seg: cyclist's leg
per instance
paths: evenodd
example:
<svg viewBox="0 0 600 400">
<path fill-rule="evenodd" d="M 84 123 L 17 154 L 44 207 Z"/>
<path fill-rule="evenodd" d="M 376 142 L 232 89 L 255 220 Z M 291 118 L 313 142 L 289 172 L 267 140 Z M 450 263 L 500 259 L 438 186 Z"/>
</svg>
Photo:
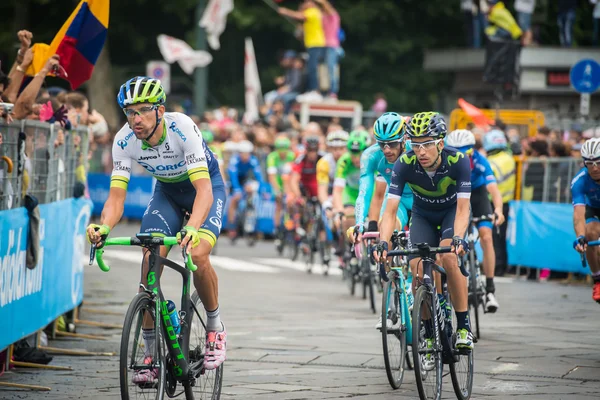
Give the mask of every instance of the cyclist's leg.
<svg viewBox="0 0 600 400">
<path fill-rule="evenodd" d="M 592 247 L 587 247 L 586 256 L 594 282 L 593 293 L 593 299 L 598 302 L 600 302 L 600 246 L 596 246 Z M 600 209 L 597 209 L 586 206 L 586 221 L 585 232 L 586 240 L 591 241 L 597 241 L 600 236 Z"/>
<path fill-rule="evenodd" d="M 456 316 L 457 324 L 456 348 L 473 349 L 473 337 L 468 316 L 468 293 L 467 278 L 461 272 L 458 266 L 458 261 L 457 256 L 453 253 L 446 253 L 441 256 L 442 264 L 446 272 L 449 290 Z M 454 223 L 456 211 L 456 204 L 450 209 L 448 209 L 441 223 L 441 237 L 440 246 L 451 246 L 454 233 Z"/>
<path fill-rule="evenodd" d="M 400 229 L 404 229 L 407 224 L 408 226 L 410 214 L 410 210 L 412 210 L 413 202 L 413 196 L 412 191 L 408 192 L 404 191 L 401 198 L 400 206 L 398 210 L 398 217 L 401 226 Z"/>
<path fill-rule="evenodd" d="M 226 333 L 224 325 L 221 323 L 218 296 L 218 278 L 216 272 L 211 264 L 209 255 L 219 236 L 222 225 L 222 212 L 226 199 L 225 188 L 221 185 L 217 185 L 212 188 L 213 194 L 213 203 L 205 221 L 198 231 L 200 235 L 200 244 L 191 251 L 192 259 L 197 268 L 193 275 L 194 285 L 207 313 L 206 332 L 207 330 L 205 365 L 206 369 L 215 369 L 225 360 L 226 346 Z"/>
<path fill-rule="evenodd" d="M 480 221 L 477 225 L 480 241 L 484 256 L 483 259 L 483 271 L 486 278 L 486 290 L 485 303 L 486 311 L 495 312 L 499 307 L 498 303 L 495 297 L 495 293 L 494 276 L 496 260 L 495 252 L 493 242 L 493 225 L 491 221 Z M 476 218 L 493 214 L 492 206 L 488 199 L 488 193 L 486 188 L 483 186 L 472 191 L 471 202 L 472 215 Z"/>
</svg>

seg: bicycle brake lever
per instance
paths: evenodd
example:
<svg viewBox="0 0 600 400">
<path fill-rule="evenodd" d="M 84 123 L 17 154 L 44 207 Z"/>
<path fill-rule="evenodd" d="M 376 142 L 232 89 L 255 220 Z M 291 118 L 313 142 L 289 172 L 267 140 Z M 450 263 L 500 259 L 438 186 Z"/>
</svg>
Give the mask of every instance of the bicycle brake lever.
<svg viewBox="0 0 600 400">
<path fill-rule="evenodd" d="M 95 257 L 96 247 L 96 245 L 95 244 L 91 244 L 90 251 L 90 259 L 89 264 L 90 266 L 93 265 L 93 261 Z"/>
</svg>

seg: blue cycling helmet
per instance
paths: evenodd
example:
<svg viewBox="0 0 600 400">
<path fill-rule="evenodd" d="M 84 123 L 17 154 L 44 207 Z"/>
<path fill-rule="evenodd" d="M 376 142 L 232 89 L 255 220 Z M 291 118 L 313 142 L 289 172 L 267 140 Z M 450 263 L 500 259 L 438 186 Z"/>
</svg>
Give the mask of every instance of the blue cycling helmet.
<svg viewBox="0 0 600 400">
<path fill-rule="evenodd" d="M 390 141 L 397 141 L 403 139 L 405 131 L 405 119 L 397 113 L 393 112 L 386 112 L 377 119 L 374 125 L 374 135 L 376 140 L 381 142 Z"/>
<path fill-rule="evenodd" d="M 499 149 L 507 149 L 508 145 L 507 144 L 507 140 L 505 134 L 500 130 L 492 130 L 483 136 L 483 149 L 487 152 Z"/>
</svg>

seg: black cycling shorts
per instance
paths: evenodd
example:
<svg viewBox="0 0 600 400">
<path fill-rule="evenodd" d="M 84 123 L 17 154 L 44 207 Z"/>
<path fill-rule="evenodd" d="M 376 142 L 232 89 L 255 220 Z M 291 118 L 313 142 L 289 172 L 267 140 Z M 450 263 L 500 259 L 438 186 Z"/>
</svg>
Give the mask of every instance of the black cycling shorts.
<svg viewBox="0 0 600 400">
<path fill-rule="evenodd" d="M 600 222 L 600 208 L 595 208 L 588 205 L 586 205 L 585 214 L 586 223 L 596 222 Z"/>
<path fill-rule="evenodd" d="M 419 209 L 413 206 L 409 229 L 409 247 L 419 243 L 426 243 L 430 246 L 434 247 L 439 245 L 440 241 L 446 239 L 452 239 L 454 235 L 454 223 L 456 211 L 456 203 L 448 208 L 443 210 L 425 211 Z M 416 258 L 419 256 L 410 256 L 409 259 Z"/>
<path fill-rule="evenodd" d="M 472 215 L 472 217 L 477 218 L 487 216 L 493 214 L 492 205 L 488 197 L 488 193 L 487 189 L 485 185 L 484 185 L 476 189 L 472 190 L 470 200 Z M 491 221 L 481 221 L 477 223 L 477 228 L 486 227 L 492 229 L 493 225 Z"/>
</svg>

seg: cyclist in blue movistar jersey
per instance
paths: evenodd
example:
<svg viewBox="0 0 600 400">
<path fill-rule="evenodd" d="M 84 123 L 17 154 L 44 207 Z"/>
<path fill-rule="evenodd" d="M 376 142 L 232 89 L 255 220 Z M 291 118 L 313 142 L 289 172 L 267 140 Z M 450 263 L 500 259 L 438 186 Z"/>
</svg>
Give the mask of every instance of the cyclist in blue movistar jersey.
<svg viewBox="0 0 600 400">
<path fill-rule="evenodd" d="M 194 273 L 194 284 L 207 313 L 206 337 L 204 359 L 206 369 L 215 369 L 225 360 L 226 348 L 226 332 L 220 318 L 217 288 L 218 278 L 210 262 L 209 255 L 220 233 L 222 213 L 226 198 L 225 187 L 216 158 L 206 145 L 196 124 L 187 116 L 178 112 L 169 113 L 165 112 L 166 95 L 160 81 L 147 77 L 134 77 L 121 86 L 117 97 L 119 105 L 127 117 L 127 122 L 116 135 L 112 149 L 113 167 L 109 195 L 101 214 L 101 225 L 90 224 L 87 229 L 88 240 L 92 243 L 101 243 L 122 217 L 133 160 L 141 165 L 157 179 L 153 195 L 142 218 L 140 232 L 163 236 L 179 236 L 186 210 L 190 214 L 180 246 L 191 248 L 191 257 L 198 268 Z M 157 336 L 151 318 L 144 318 L 142 333 L 145 344 L 144 353 L 144 363 L 151 366 Z M 142 385 L 157 382 L 159 369 L 150 367 L 135 373 L 133 383 Z M 144 251 L 141 284 L 147 286 L 149 253 Z M 161 245 L 160 255 L 166 258 L 170 248 Z"/>
<path fill-rule="evenodd" d="M 407 124 L 406 133 L 411 140 L 412 151 L 402 155 L 394 166 L 388 197 L 388 201 L 380 227 L 380 237 L 384 260 L 387 256 L 388 244 L 394 228 L 394 221 L 405 186 L 409 186 L 414 194 L 414 199 L 410 227 L 410 243 L 426 243 L 432 246 L 453 246 L 456 253 L 460 256 L 464 255 L 467 245 L 464 239 L 469 221 L 470 207 L 471 177 L 469 160 L 461 153 L 453 149 L 445 148 L 443 140 L 447 132 L 445 121 L 439 113 L 433 112 L 416 113 Z M 449 289 L 456 314 L 457 328 L 456 347 L 468 350 L 473 349 L 473 339 L 468 318 L 467 287 L 466 279 L 459 270 L 457 256 L 451 253 L 447 253 L 441 256 L 441 262 L 447 274 Z M 414 257 L 409 261 L 413 276 L 423 276 L 419 257 Z M 433 333 L 430 325 L 426 325 L 427 347 L 433 347 Z M 379 255 L 375 255 L 379 262 Z"/>
<path fill-rule="evenodd" d="M 486 294 L 484 298 L 484 305 L 486 312 L 495 313 L 499 307 L 495 294 L 494 278 L 496 259 L 492 231 L 493 225 L 500 226 L 504 221 L 502 198 L 492 169 L 486 157 L 474 149 L 475 137 L 469 130 L 460 129 L 452 132 L 446 137 L 445 142 L 447 146 L 452 147 L 469 157 L 471 164 L 471 196 L 470 201 L 473 218 L 485 217 L 492 214 L 492 207 L 487 194 L 491 195 L 494 206 L 493 213 L 496 217 L 494 223 L 490 221 L 481 221 L 477 223 L 480 241 L 484 256 L 483 263 L 483 268 L 486 279 Z"/>
<path fill-rule="evenodd" d="M 574 228 L 577 238 L 574 243 L 574 247 L 578 252 L 586 254 L 594 282 L 592 299 L 600 304 L 600 246 L 588 247 L 586 242 L 598 240 L 600 236 L 600 138 L 593 138 L 586 141 L 581 148 L 581 154 L 584 161 L 584 167 L 573 179 L 571 184 L 572 200 L 574 208 Z"/>
<path fill-rule="evenodd" d="M 394 164 L 405 149 L 410 151 L 410 144 L 404 140 L 405 118 L 394 112 L 388 112 L 379 117 L 374 125 L 374 135 L 377 143 L 365 150 L 361 158 L 361 171 L 358 196 L 355 209 L 355 215 L 356 225 L 354 229 L 348 231 L 349 240 L 354 241 L 354 231 L 359 232 L 355 242 L 362 240 L 360 236 L 365 230 L 378 231 L 377 222 L 381 216 L 387 201 L 387 195 L 386 190 L 391 180 L 391 176 Z M 408 222 L 408 210 L 412 209 L 413 195 L 410 188 L 406 187 L 402 195 L 401 203 L 397 215 L 398 229 L 402 229 Z M 364 226 L 368 216 L 369 221 L 368 226 Z"/>
<path fill-rule="evenodd" d="M 230 158 L 227 170 L 231 186 L 231 198 L 227 216 L 229 226 L 233 225 L 236 219 L 236 214 L 239 202 L 242 198 L 244 194 L 251 195 L 258 189 L 262 194 L 266 189 L 260 166 L 260 162 L 252 153 L 254 150 L 254 146 L 249 140 L 244 140 L 238 144 L 237 149 L 239 151 Z M 235 235 L 235 230 L 232 230 L 232 235 Z M 253 175 L 254 181 L 251 180 Z"/>
</svg>

